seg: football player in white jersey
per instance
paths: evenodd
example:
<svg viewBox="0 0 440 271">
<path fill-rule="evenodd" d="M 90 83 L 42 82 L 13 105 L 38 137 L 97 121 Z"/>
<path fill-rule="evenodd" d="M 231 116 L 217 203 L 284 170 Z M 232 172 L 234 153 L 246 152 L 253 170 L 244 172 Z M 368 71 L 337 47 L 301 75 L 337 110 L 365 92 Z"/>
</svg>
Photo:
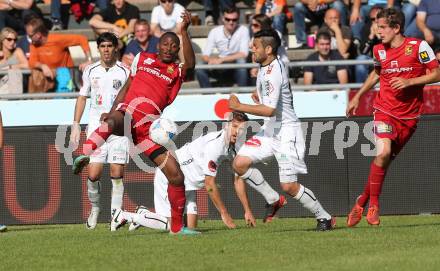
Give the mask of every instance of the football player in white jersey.
<svg viewBox="0 0 440 271">
<path fill-rule="evenodd" d="M 246 114 L 239 112 L 232 112 L 229 121 L 222 130 L 209 133 L 200 137 L 178 149 L 175 153 L 185 178 L 187 227 L 193 229 L 197 228 L 197 210 L 196 191 L 205 188 L 214 205 L 219 212 L 224 223 L 228 228 L 232 229 L 236 227 L 234 222 L 226 208 L 222 199 L 216 183 L 216 176 L 218 167 L 222 162 L 235 156 L 237 138 L 243 134 L 243 129 L 248 118 Z M 152 213 L 144 207 L 138 207 L 136 213 L 132 213 L 121 211 L 119 215 L 123 218 L 121 226 L 127 222 L 133 222 L 130 226 L 129 230 L 133 230 L 141 226 L 158 229 L 167 230 L 168 223 L 167 222 L 171 215 L 171 209 L 167 194 L 168 181 L 165 176 L 159 168 L 157 168 L 154 179 L 154 195 L 155 213 Z"/>
<path fill-rule="evenodd" d="M 97 40 L 97 44 L 100 55 L 100 61 L 87 66 L 83 73 L 83 85 L 78 96 L 75 107 L 74 118 L 70 140 L 76 144 L 79 143 L 81 129 L 79 124 L 85 108 L 87 98 L 90 97 L 90 106 L 88 131 L 87 136 L 100 126 L 100 118 L 102 114 L 109 112 L 118 93 L 129 77 L 129 70 L 123 66 L 121 62 L 117 61 L 118 53 L 118 39 L 113 33 L 102 33 Z M 127 137 L 111 135 L 103 146 L 96 150 L 90 158 L 90 163 L 88 166 L 88 178 L 87 182 L 88 196 L 92 206 L 90 214 L 86 223 L 87 229 L 92 229 L 96 228 L 98 216 L 100 212 L 100 201 L 101 187 L 100 180 L 103 170 L 103 163 L 110 163 L 110 174 L 112 185 L 111 212 L 122 207 L 124 187 L 122 182 L 125 164 L 129 163 L 129 142 Z M 111 231 L 116 230 L 114 225 L 111 223 Z"/>
<path fill-rule="evenodd" d="M 276 52 L 281 42 L 276 32 L 272 30 L 263 30 L 255 34 L 252 49 L 256 62 L 260 64 L 257 80 L 257 90 L 251 95 L 255 105 L 241 103 L 235 95 L 230 96 L 229 103 L 230 109 L 264 117 L 264 123 L 259 132 L 247 141 L 237 154 L 233 162 L 233 167 L 236 173 L 244 180 L 250 180 L 257 184 L 265 181 L 259 169 L 251 166 L 255 163 L 261 162 L 274 156 L 278 162 L 281 187 L 285 192 L 297 200 L 317 218 L 317 230 L 324 231 L 333 229 L 335 221 L 329 213 L 325 211 L 311 190 L 297 182 L 297 174 L 307 174 L 307 168 L 304 161 L 305 143 L 300 123 L 293 108 L 293 99 L 286 69 L 277 56 Z"/>
</svg>

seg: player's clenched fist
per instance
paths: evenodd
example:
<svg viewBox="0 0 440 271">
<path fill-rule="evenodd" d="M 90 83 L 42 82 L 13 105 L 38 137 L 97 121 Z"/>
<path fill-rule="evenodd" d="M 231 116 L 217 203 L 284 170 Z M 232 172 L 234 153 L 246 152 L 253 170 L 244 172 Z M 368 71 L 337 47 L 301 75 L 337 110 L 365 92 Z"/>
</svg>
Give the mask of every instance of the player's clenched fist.
<svg viewBox="0 0 440 271">
<path fill-rule="evenodd" d="M 229 108 L 232 110 L 237 110 L 240 104 L 240 102 L 237 96 L 233 94 L 231 94 L 229 100 Z"/>
<path fill-rule="evenodd" d="M 182 12 L 181 17 L 182 20 L 181 27 L 180 31 L 187 30 L 189 26 L 191 23 L 191 13 L 189 11 L 185 10 L 186 11 Z"/>
</svg>

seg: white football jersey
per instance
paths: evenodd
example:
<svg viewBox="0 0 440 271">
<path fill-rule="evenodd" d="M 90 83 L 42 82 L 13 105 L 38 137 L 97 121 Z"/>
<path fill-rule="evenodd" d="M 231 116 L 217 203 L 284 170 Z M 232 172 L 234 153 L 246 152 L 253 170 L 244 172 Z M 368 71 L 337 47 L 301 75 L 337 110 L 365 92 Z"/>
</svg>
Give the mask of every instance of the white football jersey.
<svg viewBox="0 0 440 271">
<path fill-rule="evenodd" d="M 226 137 L 225 130 L 214 132 L 212 132 L 200 137 L 193 141 L 184 145 L 184 146 L 176 151 L 177 157 L 182 170 L 185 176 L 185 182 L 188 181 L 198 188 L 204 187 L 205 176 L 216 176 L 218 168 L 222 161 L 232 157 L 235 153 L 235 149 L 229 146 Z"/>
<path fill-rule="evenodd" d="M 292 124 L 299 124 L 299 122 L 293 107 L 293 98 L 287 72 L 284 65 L 280 59 L 276 58 L 268 65 L 264 66 L 260 66 L 257 78 L 257 91 L 260 102 L 264 105 L 276 109 L 276 113 L 275 116 L 266 118 L 263 126 L 267 129 L 270 127 L 277 128 L 281 128 L 281 126 Z"/>
<path fill-rule="evenodd" d="M 86 67 L 83 73 L 83 85 L 78 95 L 90 97 L 89 127 L 99 125 L 99 120 L 102 113 L 106 113 L 110 111 L 114 101 L 119 92 L 127 80 L 130 74 L 129 69 L 123 67 L 122 63 L 118 61 L 116 63 L 113 67 L 107 69 L 102 66 L 100 61 L 99 61 Z"/>
</svg>

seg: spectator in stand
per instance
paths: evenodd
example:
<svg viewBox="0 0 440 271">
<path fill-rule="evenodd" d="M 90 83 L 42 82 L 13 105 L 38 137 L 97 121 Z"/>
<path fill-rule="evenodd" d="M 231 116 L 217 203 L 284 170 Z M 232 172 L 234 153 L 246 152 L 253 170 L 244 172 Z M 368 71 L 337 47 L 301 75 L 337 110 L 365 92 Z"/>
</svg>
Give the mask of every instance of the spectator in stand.
<svg viewBox="0 0 440 271">
<path fill-rule="evenodd" d="M 287 0 L 257 0 L 255 10 L 255 15 L 262 14 L 267 16 L 272 19 L 273 23 L 273 28 L 279 32 L 283 34 L 285 33 L 286 29 L 287 18 L 286 13 L 288 11 L 287 6 Z"/>
<path fill-rule="evenodd" d="M 135 37 L 127 46 L 123 55 L 122 62 L 129 67 L 130 67 L 135 56 L 140 52 L 157 53 L 157 46 L 160 39 L 150 34 L 150 27 L 149 22 L 143 19 L 139 19 L 136 23 L 134 27 L 134 33 Z"/>
<path fill-rule="evenodd" d="M 310 66 L 304 67 L 304 85 L 317 84 L 344 84 L 348 83 L 348 70 L 346 66 L 339 66 L 332 65 L 328 66 Z M 316 52 L 312 53 L 307 59 L 307 61 L 319 61 L 342 60 L 343 58 L 337 50 L 331 50 L 331 34 L 328 32 L 318 32 L 316 40 Z"/>
<path fill-rule="evenodd" d="M 306 44 L 306 28 L 305 19 L 308 18 L 311 22 L 313 24 L 321 26 L 322 25 L 325 11 L 330 8 L 333 8 L 339 11 L 340 16 L 340 20 L 344 25 L 346 21 L 346 14 L 347 12 L 345 4 L 340 0 L 300 0 L 295 4 L 294 9 L 295 35 L 296 35 L 297 45 L 294 49 L 301 49 L 308 48 Z"/>
<path fill-rule="evenodd" d="M 160 0 L 159 5 L 153 8 L 151 18 L 151 32 L 154 36 L 159 37 L 164 33 L 169 31 L 174 32 L 177 34 L 180 34 L 178 29 L 181 29 L 180 24 L 182 23 L 181 14 L 185 10 L 183 6 L 177 3 L 173 0 Z"/>
<path fill-rule="evenodd" d="M 16 44 L 18 35 L 16 31 L 8 27 L 4 27 L 0 33 L 0 67 L 3 69 L 28 69 L 28 61 L 22 49 L 17 48 Z"/>
<path fill-rule="evenodd" d="M 70 0 L 70 9 L 75 19 L 79 23 L 83 18 L 89 19 L 93 13 L 95 6 L 98 6 L 101 11 L 107 8 L 107 0 Z M 50 7 L 52 26 L 52 31 L 61 30 L 66 26 L 62 23 L 67 24 L 68 22 L 62 20 L 61 15 L 61 0 L 50 0 Z"/>
<path fill-rule="evenodd" d="M 378 32 L 376 17 L 376 15 L 384 8 L 380 6 L 373 6 L 369 14 L 369 20 L 367 20 L 367 24 L 365 24 L 362 31 L 362 35 L 359 50 L 359 54 L 355 60 L 372 60 L 372 48 L 377 44 L 381 42 Z M 355 82 L 359 83 L 363 83 L 367 78 L 369 74 L 373 68 L 371 65 L 359 65 L 361 64 L 355 66 Z"/>
<path fill-rule="evenodd" d="M 3 139 L 4 141 L 3 136 L 4 138 L 3 133 L 3 127 L 1 111 L 0 112 L 0 151 L 3 147 Z M 5 232 L 7 230 L 7 226 L 2 224 L 0 224 L 0 232 Z"/>
<path fill-rule="evenodd" d="M 13 29 L 21 35 L 25 32 L 24 29 L 24 21 L 26 16 L 32 14 L 40 18 L 43 18 L 43 15 L 41 11 L 36 5 L 36 3 L 32 0 L 0 0 L 0 30 L 7 26 Z"/>
<path fill-rule="evenodd" d="M 203 62 L 209 64 L 236 63 L 245 63 L 249 52 L 249 30 L 244 26 L 238 24 L 239 17 L 239 10 L 234 7 L 225 10 L 223 14 L 223 21 L 224 25 L 218 26 L 214 28 L 209 32 L 206 45 L 202 53 Z M 246 68 L 240 68 L 238 69 L 217 70 L 211 71 L 199 69 L 195 71 L 200 87 L 205 88 L 212 87 L 209 78 L 210 76 L 223 79 L 232 77 L 238 86 L 246 86 L 248 81 L 248 76 Z M 214 54 L 215 49 L 217 50 L 218 54 Z"/>
<path fill-rule="evenodd" d="M 438 1 L 434 0 L 421 0 L 417 10 L 416 21 L 417 26 L 419 30 L 415 36 L 423 39 L 427 41 L 431 46 L 436 54 L 437 59 L 440 59 L 440 5 Z"/>
<path fill-rule="evenodd" d="M 101 11 L 93 16 L 89 22 L 90 25 L 98 35 L 104 32 L 111 32 L 113 33 L 126 44 L 129 40 L 129 36 L 133 34 L 134 30 L 134 26 L 136 22 L 140 17 L 139 9 L 135 6 L 129 3 L 124 0 L 113 0 L 113 4 L 112 4 L 106 9 Z"/>
<path fill-rule="evenodd" d="M 353 0 L 352 10 L 350 16 L 350 23 L 353 34 L 354 39 L 356 44 L 358 44 L 362 38 L 362 30 L 365 24 L 368 23 L 368 16 L 372 7 L 375 6 L 379 6 L 383 8 L 388 8 L 394 7 L 400 9 L 401 5 L 401 1 L 397 0 L 368 0 L 367 4 L 362 5 L 362 0 Z"/>
<path fill-rule="evenodd" d="M 419 5 L 421 0 L 409 0 L 407 3 L 403 4 L 402 11 L 404 13 L 405 19 L 405 36 L 412 37 L 416 36 L 418 31 L 416 23 L 416 17 L 417 9 Z"/>
<path fill-rule="evenodd" d="M 326 11 L 324 19 L 324 23 L 318 32 L 326 32 L 330 33 L 332 38 L 331 41 L 331 50 L 338 50 L 340 54 L 345 60 L 354 55 L 350 54 L 350 50 L 352 43 L 352 34 L 351 29 L 347 26 L 341 25 L 340 20 L 340 15 L 338 10 L 331 8 Z"/>
<path fill-rule="evenodd" d="M 6 70 L 7 74 L 5 75 L 1 75 L 0 86 L 0 94 L 19 94 L 23 93 L 23 75 L 20 69 L 28 69 L 28 61 L 25 55 L 21 49 L 16 47 L 17 37 L 16 31 L 8 27 L 6 27 L 1 30 L 0 35 L 0 70 Z"/>
<path fill-rule="evenodd" d="M 250 28 L 251 29 L 250 34 L 251 38 L 256 33 L 263 30 L 269 30 L 273 29 L 272 26 L 272 19 L 267 16 L 263 14 L 257 14 L 252 17 Z M 282 34 L 276 30 L 279 36 L 280 36 L 281 44 L 277 52 L 279 58 L 283 63 L 287 64 L 289 61 L 287 54 L 287 47 L 285 42 L 282 38 Z M 251 82 L 250 85 L 255 85 L 258 72 L 258 68 L 252 68 L 249 73 Z M 249 44 L 249 49 L 251 50 L 253 43 L 253 37 Z M 253 55 L 248 56 L 249 61 L 256 62 L 252 58 Z"/>
<path fill-rule="evenodd" d="M 219 11 L 222 15 L 225 9 L 236 6 L 233 0 L 203 0 L 203 3 L 205 11 L 205 25 L 216 25 L 219 18 Z"/>
<path fill-rule="evenodd" d="M 88 65 L 92 63 L 92 60 L 87 38 L 83 35 L 65 34 L 59 34 L 49 33 L 42 20 L 35 18 L 29 21 L 26 25 L 26 29 L 27 35 L 31 38 L 29 66 L 32 69 L 36 69 L 41 71 L 45 79 L 53 81 L 56 76 L 56 69 L 62 67 L 73 68 L 74 65 L 68 49 L 69 46 L 81 46 L 86 56 L 87 61 L 79 65 L 81 71 Z"/>
</svg>

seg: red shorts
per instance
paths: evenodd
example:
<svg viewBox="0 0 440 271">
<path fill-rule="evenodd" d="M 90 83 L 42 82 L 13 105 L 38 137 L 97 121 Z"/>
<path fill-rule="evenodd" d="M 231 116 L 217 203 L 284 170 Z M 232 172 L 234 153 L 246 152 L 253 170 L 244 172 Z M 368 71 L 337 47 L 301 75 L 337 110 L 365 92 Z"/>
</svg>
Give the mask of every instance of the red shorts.
<svg viewBox="0 0 440 271">
<path fill-rule="evenodd" d="M 125 116 L 125 112 L 126 113 L 130 114 L 132 118 L 131 123 L 131 131 L 133 142 L 137 147 L 143 151 L 150 159 L 154 159 L 158 155 L 166 151 L 164 147 L 153 142 L 149 136 L 149 129 L 154 119 L 150 119 L 146 118 L 147 113 L 145 113 L 129 107 L 126 103 L 119 103 L 116 110 L 122 112 Z"/>
<path fill-rule="evenodd" d="M 392 148 L 392 152 L 394 156 L 398 154 L 409 140 L 415 131 L 417 127 L 418 119 L 401 119 L 395 118 L 391 116 L 380 111 L 376 110 L 374 113 L 374 133 L 377 137 L 382 138 L 388 138 L 393 141 Z"/>
</svg>

